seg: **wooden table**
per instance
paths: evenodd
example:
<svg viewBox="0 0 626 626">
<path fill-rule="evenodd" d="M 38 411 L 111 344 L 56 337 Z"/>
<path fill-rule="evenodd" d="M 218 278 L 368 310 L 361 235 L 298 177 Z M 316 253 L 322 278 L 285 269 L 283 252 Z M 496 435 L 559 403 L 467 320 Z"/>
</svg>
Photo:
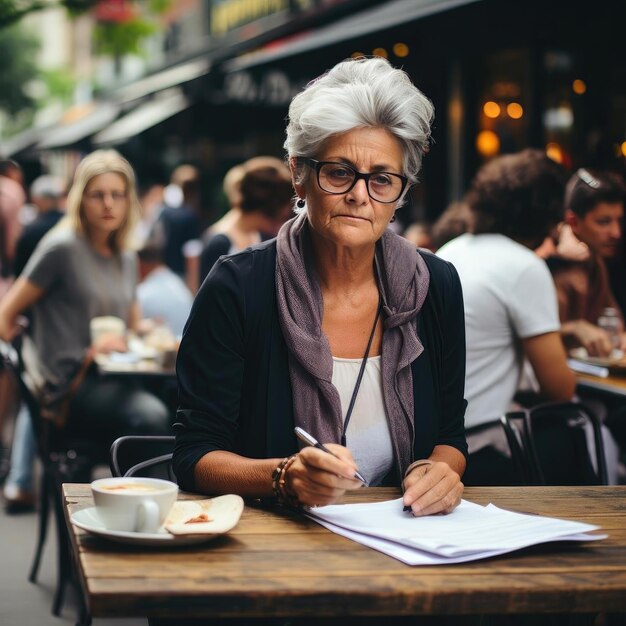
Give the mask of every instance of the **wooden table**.
<svg viewBox="0 0 626 626">
<path fill-rule="evenodd" d="M 175 380 L 176 374 L 174 365 L 165 367 L 157 361 L 152 359 L 145 359 L 131 363 L 112 363 L 105 358 L 101 358 L 96 361 L 96 366 L 100 375 L 106 376 L 129 377 L 137 379 L 144 378 L 162 378 Z"/>
<path fill-rule="evenodd" d="M 300 515 L 248 505 L 238 525 L 230 534 L 206 544 L 174 550 L 164 550 L 117 545 L 87 534 L 69 524 L 71 538 L 87 603 L 94 617 L 146 616 L 153 618 L 211 617 L 368 616 L 437 614 L 626 612 L 626 487 L 492 487 L 466 489 L 465 499 L 482 504 L 492 502 L 506 509 L 557 516 L 602 525 L 610 538 L 596 543 L 541 546 L 487 560 L 451 566 L 410 567 L 392 558 L 334 534 Z M 66 514 L 92 504 L 88 485 L 65 484 Z M 390 499 L 398 495 L 395 489 L 362 489 L 348 501 Z"/>
<path fill-rule="evenodd" d="M 588 392 L 599 392 L 620 398 L 626 398 L 626 377 L 611 375 L 605 378 L 586 374 L 577 373 L 576 378 L 578 390 L 583 393 Z"/>
</svg>

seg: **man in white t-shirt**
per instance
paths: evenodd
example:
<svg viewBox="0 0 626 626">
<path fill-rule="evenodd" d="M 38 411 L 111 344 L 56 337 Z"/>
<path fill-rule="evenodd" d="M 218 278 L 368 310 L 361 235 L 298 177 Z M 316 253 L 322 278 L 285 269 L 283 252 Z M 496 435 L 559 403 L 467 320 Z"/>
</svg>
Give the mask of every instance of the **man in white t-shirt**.
<svg viewBox="0 0 626 626">
<path fill-rule="evenodd" d="M 568 367 L 559 331 L 560 327 L 555 287 L 545 263 L 532 252 L 562 218 L 564 170 L 536 149 L 493 159 L 479 171 L 465 199 L 474 215 L 473 233 L 460 236 L 441 248 L 438 255 L 454 264 L 459 274 L 464 294 L 467 350 L 466 397 L 468 404 L 465 421 L 467 429 L 495 419 L 509 410 L 519 383 L 525 357 L 533 368 L 543 400 L 570 400 L 575 390 L 575 377 Z M 471 458 L 463 481 L 467 484 L 506 484 L 510 479 L 510 463 L 501 453 L 496 432 L 468 437 Z"/>
</svg>

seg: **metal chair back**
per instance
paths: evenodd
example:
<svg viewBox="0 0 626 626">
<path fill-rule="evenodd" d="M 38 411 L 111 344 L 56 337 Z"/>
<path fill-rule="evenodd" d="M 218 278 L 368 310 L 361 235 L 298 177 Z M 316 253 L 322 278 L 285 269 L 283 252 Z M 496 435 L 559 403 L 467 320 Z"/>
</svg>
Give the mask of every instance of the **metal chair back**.
<svg viewBox="0 0 626 626">
<path fill-rule="evenodd" d="M 148 436 L 130 435 L 120 437 L 113 442 L 110 451 L 110 467 L 112 475 L 117 477 L 146 476 L 163 478 L 176 482 L 175 476 L 172 469 L 172 452 L 167 450 L 173 450 L 175 440 L 175 436 Z"/>
<path fill-rule="evenodd" d="M 564 402 L 560 403 L 546 403 L 527 409 L 527 436 L 531 454 L 535 457 L 538 468 L 538 484 L 551 485 L 608 485 L 608 478 L 606 460 L 601 424 L 598 418 L 588 406 L 578 402 Z"/>
</svg>

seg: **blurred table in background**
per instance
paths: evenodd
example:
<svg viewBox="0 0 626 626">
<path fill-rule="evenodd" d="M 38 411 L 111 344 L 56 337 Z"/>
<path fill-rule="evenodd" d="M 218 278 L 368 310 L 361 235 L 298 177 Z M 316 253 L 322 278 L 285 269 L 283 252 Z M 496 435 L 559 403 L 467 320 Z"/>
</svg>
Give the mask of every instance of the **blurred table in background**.
<svg viewBox="0 0 626 626">
<path fill-rule="evenodd" d="M 577 388 L 580 393 L 599 392 L 626 400 L 626 377 L 620 376 L 610 375 L 606 377 L 599 377 L 588 374 L 576 373 Z"/>
</svg>

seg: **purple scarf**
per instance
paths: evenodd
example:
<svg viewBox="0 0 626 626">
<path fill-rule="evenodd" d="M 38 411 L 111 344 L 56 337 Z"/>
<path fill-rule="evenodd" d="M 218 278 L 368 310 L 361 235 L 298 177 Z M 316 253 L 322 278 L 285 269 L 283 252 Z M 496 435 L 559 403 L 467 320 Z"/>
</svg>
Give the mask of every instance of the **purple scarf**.
<svg viewBox="0 0 626 626">
<path fill-rule="evenodd" d="M 307 214 L 303 213 L 284 224 L 277 236 L 276 288 L 279 320 L 288 350 L 295 422 L 322 442 L 340 443 L 343 423 L 339 393 L 332 383 L 333 363 L 328 340 L 322 331 L 323 303 L 319 284 L 312 266 L 313 254 Z M 422 306 L 428 292 L 430 276 L 426 264 L 413 245 L 387 229 L 377 244 L 375 261 L 378 285 L 382 300 L 384 326 L 381 363 L 383 399 L 390 428 L 396 464 L 402 475 L 413 459 L 414 427 L 414 402 L 411 364 L 424 350 L 417 335 L 415 318 Z"/>
</svg>

